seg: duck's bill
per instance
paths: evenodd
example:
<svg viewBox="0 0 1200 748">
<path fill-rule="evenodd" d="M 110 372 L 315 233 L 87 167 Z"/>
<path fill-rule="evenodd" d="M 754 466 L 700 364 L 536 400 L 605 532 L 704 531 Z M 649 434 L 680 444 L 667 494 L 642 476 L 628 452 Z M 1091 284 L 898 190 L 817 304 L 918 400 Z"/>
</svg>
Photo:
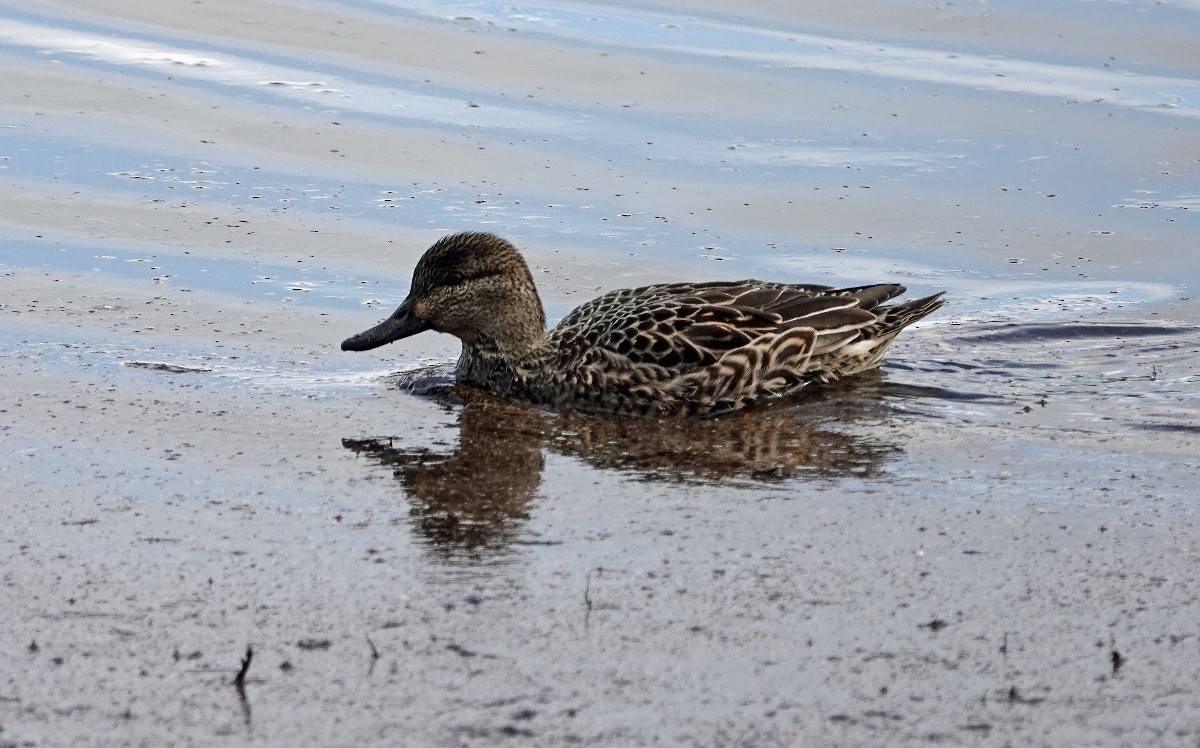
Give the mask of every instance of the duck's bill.
<svg viewBox="0 0 1200 748">
<path fill-rule="evenodd" d="M 346 339 L 341 344 L 341 351 L 364 351 L 373 349 L 429 329 L 430 325 L 427 321 L 416 316 L 410 311 L 407 299 L 388 319 L 370 329 Z"/>
</svg>

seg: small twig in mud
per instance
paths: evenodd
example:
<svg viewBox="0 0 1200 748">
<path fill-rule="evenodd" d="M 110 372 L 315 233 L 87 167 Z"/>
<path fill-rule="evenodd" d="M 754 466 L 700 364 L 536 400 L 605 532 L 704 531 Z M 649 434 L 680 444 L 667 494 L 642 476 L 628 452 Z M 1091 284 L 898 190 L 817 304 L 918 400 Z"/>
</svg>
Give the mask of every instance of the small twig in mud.
<svg viewBox="0 0 1200 748">
<path fill-rule="evenodd" d="M 380 658 L 380 654 L 377 649 L 370 637 L 367 634 L 365 637 L 370 649 L 372 657 L 372 660 L 377 660 Z"/>
<path fill-rule="evenodd" d="M 248 644 L 245 656 L 242 660 L 241 667 L 234 680 L 234 685 L 244 697 L 244 690 L 245 678 L 253 657 L 252 647 Z"/>
<path fill-rule="evenodd" d="M 602 566 L 595 569 L 589 569 L 586 577 L 584 595 L 585 610 L 584 623 L 586 629 L 589 625 L 590 617 L 593 607 L 593 603 L 590 594 L 590 586 L 593 570 L 598 573 L 603 571 Z"/>
<path fill-rule="evenodd" d="M 242 660 L 241 666 L 234 680 L 235 689 L 238 695 L 243 714 L 243 720 L 249 730 L 252 718 L 250 705 L 245 690 L 245 678 L 253 657 L 252 647 L 248 644 L 245 656 Z"/>
</svg>

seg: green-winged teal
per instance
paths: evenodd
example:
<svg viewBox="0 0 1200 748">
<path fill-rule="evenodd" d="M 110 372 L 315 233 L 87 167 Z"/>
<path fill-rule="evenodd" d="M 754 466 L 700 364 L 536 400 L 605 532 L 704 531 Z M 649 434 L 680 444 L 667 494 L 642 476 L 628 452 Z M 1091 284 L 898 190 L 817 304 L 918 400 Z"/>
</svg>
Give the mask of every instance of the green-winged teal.
<svg viewBox="0 0 1200 748">
<path fill-rule="evenodd" d="M 824 286 L 745 281 L 661 284 L 609 292 L 573 310 L 554 330 L 545 331 L 545 315 L 528 266 L 512 243 L 492 234 L 471 232 L 445 236 L 429 248 L 416 265 L 409 296 L 386 321 L 341 343 L 342 350 L 368 350 L 429 329 L 456 335 L 464 346 L 458 365 L 459 379 L 523 403 L 540 407 L 644 416 L 713 415 L 737 410 L 764 399 L 787 396 L 809 383 L 827 383 L 878 365 L 890 343 L 901 330 L 942 306 L 941 294 L 887 306 L 882 303 L 905 292 L 901 284 L 881 284 L 841 289 Z"/>
</svg>

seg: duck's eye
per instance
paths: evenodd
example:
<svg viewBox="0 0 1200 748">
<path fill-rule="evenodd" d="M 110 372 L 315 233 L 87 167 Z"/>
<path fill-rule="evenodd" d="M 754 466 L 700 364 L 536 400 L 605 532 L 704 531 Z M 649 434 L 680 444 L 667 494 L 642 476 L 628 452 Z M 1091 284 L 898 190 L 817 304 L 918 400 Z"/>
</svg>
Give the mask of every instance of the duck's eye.
<svg viewBox="0 0 1200 748">
<path fill-rule="evenodd" d="M 453 286 L 462 284 L 465 280 L 464 274 L 458 271 L 451 271 L 444 277 L 444 282 L 446 285 Z"/>
</svg>

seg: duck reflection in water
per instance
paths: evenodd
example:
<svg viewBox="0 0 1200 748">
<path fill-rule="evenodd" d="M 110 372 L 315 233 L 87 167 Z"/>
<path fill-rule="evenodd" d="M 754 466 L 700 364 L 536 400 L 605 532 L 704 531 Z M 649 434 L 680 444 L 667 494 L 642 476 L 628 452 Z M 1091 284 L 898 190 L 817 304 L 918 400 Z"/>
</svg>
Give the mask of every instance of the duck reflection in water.
<svg viewBox="0 0 1200 748">
<path fill-rule="evenodd" d="M 516 545 L 538 543 L 521 536 L 541 479 L 545 451 L 576 458 L 595 468 L 620 472 L 639 480 L 702 484 L 764 484 L 796 479 L 830 480 L 878 475 L 884 463 L 901 452 L 899 448 L 830 428 L 828 423 L 855 420 L 856 414 L 880 417 L 878 397 L 872 398 L 861 382 L 850 392 L 824 391 L 797 409 L 778 409 L 734 414 L 718 420 L 633 420 L 571 413 L 554 415 L 513 404 L 470 386 L 439 387 L 429 394 L 458 412 L 458 446 L 448 454 L 404 443 L 399 438 L 345 438 L 343 446 L 389 469 L 406 496 L 415 529 L 433 546 L 446 555 L 491 555 Z"/>
</svg>

